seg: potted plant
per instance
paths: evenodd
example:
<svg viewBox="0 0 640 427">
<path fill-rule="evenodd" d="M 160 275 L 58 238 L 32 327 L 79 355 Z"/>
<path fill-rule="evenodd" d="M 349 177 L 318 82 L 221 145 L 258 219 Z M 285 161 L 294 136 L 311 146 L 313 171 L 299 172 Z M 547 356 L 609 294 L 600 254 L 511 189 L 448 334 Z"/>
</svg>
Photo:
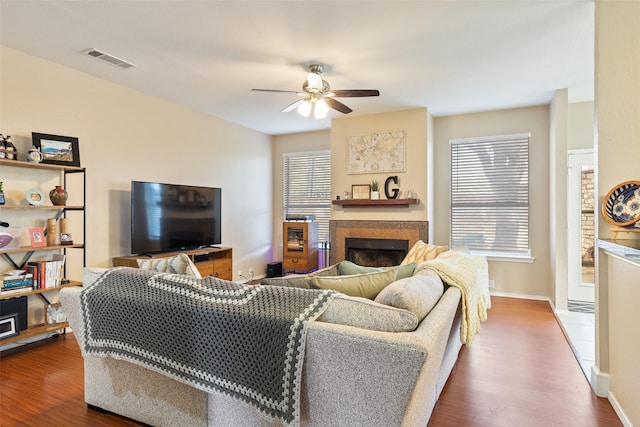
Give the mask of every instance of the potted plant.
<svg viewBox="0 0 640 427">
<path fill-rule="evenodd" d="M 372 180 L 370 185 L 371 187 L 371 194 L 370 198 L 373 200 L 379 200 L 380 196 L 379 189 L 379 182 L 376 180 Z"/>
</svg>

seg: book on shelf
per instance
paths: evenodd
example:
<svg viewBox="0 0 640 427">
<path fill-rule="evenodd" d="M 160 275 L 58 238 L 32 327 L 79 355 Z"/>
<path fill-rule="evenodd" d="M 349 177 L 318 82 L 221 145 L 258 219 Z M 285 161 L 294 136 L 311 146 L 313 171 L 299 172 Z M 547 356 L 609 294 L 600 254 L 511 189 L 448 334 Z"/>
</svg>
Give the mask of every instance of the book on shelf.
<svg viewBox="0 0 640 427">
<path fill-rule="evenodd" d="M 25 274 L 18 275 L 14 276 L 5 276 L 0 279 L 0 293 L 4 295 L 8 293 L 14 293 L 23 292 L 27 290 L 31 290 L 33 286 L 33 275 L 25 272 Z"/>
<path fill-rule="evenodd" d="M 58 287 L 62 284 L 64 265 L 65 260 L 64 255 L 54 254 L 51 260 L 30 261 L 27 265 L 28 272 L 33 275 L 33 289 L 46 289 Z"/>
<path fill-rule="evenodd" d="M 30 285 L 26 285 L 22 287 L 17 287 L 5 289 L 5 288 L 0 289 L 0 295 L 7 295 L 15 293 L 24 293 L 24 292 L 32 290 L 32 286 Z"/>
</svg>

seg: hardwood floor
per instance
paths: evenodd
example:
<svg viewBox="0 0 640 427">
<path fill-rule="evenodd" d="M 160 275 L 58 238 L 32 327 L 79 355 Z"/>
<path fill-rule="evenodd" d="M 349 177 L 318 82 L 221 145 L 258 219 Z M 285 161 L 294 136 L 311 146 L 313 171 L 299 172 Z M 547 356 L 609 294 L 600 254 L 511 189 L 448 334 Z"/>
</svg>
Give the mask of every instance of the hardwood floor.
<svg viewBox="0 0 640 427">
<path fill-rule="evenodd" d="M 468 426 L 480 427 L 513 426 L 622 426 L 607 399 L 598 398 L 593 394 L 552 313 L 548 303 L 544 302 L 494 297 L 488 321 L 483 324 L 481 333 L 476 338 L 471 349 L 463 348 L 458 361 L 429 422 L 429 427 Z M 69 334 L 19 351 L 13 350 L 0 354 L 0 426 L 135 426 L 139 424 L 112 414 L 103 414 L 87 409 L 83 399 L 83 368 L 80 351 L 73 335 Z"/>
<path fill-rule="evenodd" d="M 482 324 L 482 328 L 470 350 L 463 346 L 457 363 L 441 395 L 429 423 L 429 427 L 468 426 L 480 427 L 513 426 L 574 426 L 578 427 L 601 426 L 621 426 L 622 424 L 607 399 L 597 397 L 592 391 L 559 326 L 547 302 L 493 297 L 488 321 Z"/>
</svg>

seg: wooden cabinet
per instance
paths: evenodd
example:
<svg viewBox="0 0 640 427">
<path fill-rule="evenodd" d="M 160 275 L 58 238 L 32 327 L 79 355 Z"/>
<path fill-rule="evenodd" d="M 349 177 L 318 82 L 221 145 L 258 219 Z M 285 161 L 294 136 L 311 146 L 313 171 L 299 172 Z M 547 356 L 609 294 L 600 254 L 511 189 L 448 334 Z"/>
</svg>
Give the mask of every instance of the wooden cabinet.
<svg viewBox="0 0 640 427">
<path fill-rule="evenodd" d="M 113 259 L 114 266 L 122 266 L 138 268 L 137 259 L 147 260 L 157 258 L 165 258 L 174 256 L 180 253 L 184 253 L 189 256 L 202 276 L 212 276 L 226 280 L 232 280 L 232 248 L 203 248 L 205 249 L 188 250 L 177 252 L 154 254 L 149 257 L 140 255 L 121 257 L 117 257 Z"/>
<path fill-rule="evenodd" d="M 69 265 L 73 264 L 73 271 L 79 278 L 86 261 L 84 238 L 86 226 L 86 218 L 84 206 L 86 177 L 85 168 L 0 159 L 5 195 L 5 204 L 0 206 L 0 219 L 10 223 L 11 227 L 21 229 L 22 242 L 28 241 L 29 228 L 42 227 L 46 233 L 47 220 L 54 219 L 59 228 L 59 220 L 73 212 L 73 244 L 61 246 L 57 235 L 54 244 L 38 247 L 24 246 L 12 244 L 0 249 L 0 273 L 9 270 L 23 270 L 28 262 L 48 257 L 51 252 L 64 254 L 66 259 L 64 267 L 62 285 L 43 289 L 29 289 L 0 293 L 0 301 L 25 296 L 29 297 L 27 315 L 27 329 L 20 331 L 19 335 L 5 338 L 0 341 L 2 345 L 59 330 L 63 330 L 68 326 L 67 322 L 52 321 L 47 315 L 47 308 L 52 305 L 50 301 L 51 296 L 57 297 L 57 292 L 63 287 L 83 285 L 80 281 L 68 280 Z M 45 186 L 50 186 L 52 181 L 66 189 L 71 174 L 80 176 L 73 179 L 73 203 L 65 206 L 53 206 L 46 197 L 41 197 L 32 187 L 41 187 L 37 190 L 44 195 Z M 27 193 L 37 195 L 41 203 L 27 204 L 25 197 Z M 0 232 L 9 229 L 0 227 Z M 72 254 L 69 250 L 79 250 Z"/>
<path fill-rule="evenodd" d="M 283 223 L 283 270 L 287 271 L 306 272 L 313 271 L 318 269 L 318 224 L 314 222 L 289 221 Z"/>
</svg>

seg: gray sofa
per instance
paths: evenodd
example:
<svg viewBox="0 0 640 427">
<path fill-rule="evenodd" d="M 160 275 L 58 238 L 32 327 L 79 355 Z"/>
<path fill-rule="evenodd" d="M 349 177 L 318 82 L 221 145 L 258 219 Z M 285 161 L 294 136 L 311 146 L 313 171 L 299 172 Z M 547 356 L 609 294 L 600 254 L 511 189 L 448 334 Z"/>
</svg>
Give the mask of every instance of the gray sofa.
<svg viewBox="0 0 640 427">
<path fill-rule="evenodd" d="M 456 361 L 460 346 L 461 291 L 454 287 L 442 286 L 440 281 L 440 292 L 424 318 L 420 319 L 411 311 L 341 294 L 331 301 L 322 316 L 308 325 L 300 393 L 300 426 L 426 426 L 436 402 Z M 88 405 L 155 426 L 274 426 L 279 424 L 265 419 L 251 406 L 220 392 L 205 392 L 143 367 L 110 357 L 85 357 L 85 400 Z M 80 297 L 82 288 L 64 288 L 60 294 L 62 305 L 81 348 L 84 342 Z M 441 279 L 423 269 L 408 278 L 394 281 L 404 287 L 425 280 L 435 283 Z M 85 288 L 91 286 L 96 277 L 88 268 L 83 278 Z M 335 273 L 335 266 L 315 273 L 311 276 L 330 276 Z M 418 310 L 425 310 L 425 305 L 412 296 L 409 309 L 418 306 Z M 310 276 L 299 277 L 300 283 L 309 282 Z M 414 322 L 413 326 L 396 325 L 405 321 Z"/>
</svg>

